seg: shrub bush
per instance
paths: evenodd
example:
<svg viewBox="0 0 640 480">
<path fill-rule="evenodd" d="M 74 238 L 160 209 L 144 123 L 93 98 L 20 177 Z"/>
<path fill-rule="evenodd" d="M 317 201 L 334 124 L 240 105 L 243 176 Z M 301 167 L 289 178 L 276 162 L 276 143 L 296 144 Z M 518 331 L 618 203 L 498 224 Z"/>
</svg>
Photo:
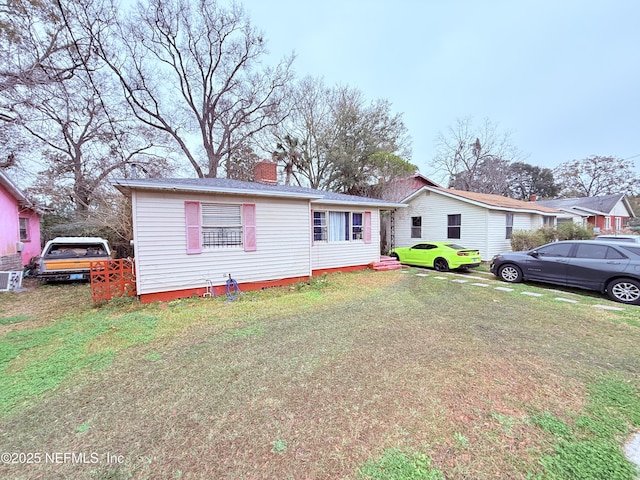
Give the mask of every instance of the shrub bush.
<svg viewBox="0 0 640 480">
<path fill-rule="evenodd" d="M 562 222 L 555 228 L 548 226 L 544 226 L 536 230 L 520 230 L 512 232 L 511 239 L 511 245 L 512 251 L 524 251 L 531 250 L 539 246 L 559 240 L 584 240 L 593 238 L 593 227 L 589 225 L 585 227 L 571 222 Z"/>
<path fill-rule="evenodd" d="M 511 235 L 511 247 L 512 251 L 524 251 L 533 249 L 541 245 L 545 244 L 545 237 L 541 229 L 537 230 L 523 230 L 513 231 Z"/>
<path fill-rule="evenodd" d="M 556 241 L 558 237 L 558 233 L 556 229 L 554 227 L 547 225 L 546 225 L 539 229 L 540 233 L 544 239 L 544 244 L 549 243 Z"/>
<path fill-rule="evenodd" d="M 558 224 L 557 231 L 557 240 L 582 240 L 593 239 L 593 227 L 589 225 L 585 227 L 577 224 L 571 221 Z"/>
</svg>

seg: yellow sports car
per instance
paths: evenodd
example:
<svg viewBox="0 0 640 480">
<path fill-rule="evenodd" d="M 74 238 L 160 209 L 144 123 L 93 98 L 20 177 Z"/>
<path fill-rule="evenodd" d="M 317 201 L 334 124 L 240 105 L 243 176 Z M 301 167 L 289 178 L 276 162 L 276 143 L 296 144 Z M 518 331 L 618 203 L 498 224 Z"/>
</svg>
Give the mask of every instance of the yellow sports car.
<svg viewBox="0 0 640 480">
<path fill-rule="evenodd" d="M 481 262 L 480 254 L 477 249 L 469 249 L 450 242 L 422 242 L 409 247 L 401 247 L 392 249 L 389 255 L 397 259 L 403 264 L 433 268 L 438 271 L 446 271 L 456 269 L 464 269 L 473 268 L 479 266 Z"/>
</svg>

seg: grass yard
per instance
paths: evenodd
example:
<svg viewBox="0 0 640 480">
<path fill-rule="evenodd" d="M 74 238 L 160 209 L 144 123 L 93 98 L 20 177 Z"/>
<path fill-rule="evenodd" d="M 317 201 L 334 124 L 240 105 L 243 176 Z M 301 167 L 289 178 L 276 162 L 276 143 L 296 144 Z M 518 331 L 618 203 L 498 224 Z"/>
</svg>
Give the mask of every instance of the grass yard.
<svg viewBox="0 0 640 480">
<path fill-rule="evenodd" d="M 119 299 L 94 308 L 88 285 L 42 286 L 20 294 L 0 293 L 0 478 L 35 479 L 486 479 L 635 479 L 637 473 L 620 448 L 631 433 L 640 431 L 640 307 L 625 307 L 621 312 L 593 308 L 594 303 L 619 306 L 597 296 L 584 296 L 578 305 L 522 295 L 522 290 L 543 291 L 534 285 L 517 286 L 512 293 L 424 276 L 407 273 L 370 271 L 331 275 L 307 284 L 247 293 L 234 303 L 218 299 L 193 299 L 144 306 L 131 299 Z"/>
</svg>

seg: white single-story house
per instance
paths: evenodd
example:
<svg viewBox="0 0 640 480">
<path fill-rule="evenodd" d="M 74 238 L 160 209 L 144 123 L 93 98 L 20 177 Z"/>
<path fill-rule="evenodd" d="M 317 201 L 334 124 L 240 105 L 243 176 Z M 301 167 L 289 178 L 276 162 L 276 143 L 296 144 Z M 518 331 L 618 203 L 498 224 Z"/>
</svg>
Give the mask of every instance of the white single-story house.
<svg viewBox="0 0 640 480">
<path fill-rule="evenodd" d="M 162 301 L 195 295 L 202 295 L 212 288 L 216 294 L 223 292 L 229 275 L 245 290 L 292 283 L 327 272 L 361 269 L 380 260 L 380 211 L 401 208 L 405 205 L 387 201 L 322 191 L 302 187 L 275 185 L 276 166 L 263 161 L 255 171 L 261 174 L 256 183 L 217 178 L 193 179 L 173 179 L 159 178 L 115 180 L 113 185 L 132 200 L 132 210 L 137 292 L 143 302 Z"/>
<path fill-rule="evenodd" d="M 469 248 L 479 249 L 482 260 L 489 261 L 495 254 L 511 250 L 510 239 L 513 230 L 534 230 L 546 225 L 555 226 L 558 210 L 531 202 L 527 202 L 498 195 L 477 193 L 433 186 L 424 186 L 401 201 L 409 207 L 394 211 L 393 228 L 393 244 L 398 247 L 407 246 L 423 241 L 451 241 Z"/>
</svg>

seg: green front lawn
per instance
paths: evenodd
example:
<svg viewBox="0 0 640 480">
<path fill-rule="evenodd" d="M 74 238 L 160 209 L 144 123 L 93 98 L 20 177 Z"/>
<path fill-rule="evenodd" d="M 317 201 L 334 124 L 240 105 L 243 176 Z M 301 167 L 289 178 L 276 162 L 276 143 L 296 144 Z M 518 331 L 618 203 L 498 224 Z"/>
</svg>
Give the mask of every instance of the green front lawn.
<svg viewBox="0 0 640 480">
<path fill-rule="evenodd" d="M 521 295 L 521 290 L 544 291 L 529 284 L 509 292 L 469 285 L 417 275 L 411 272 L 367 272 L 331 275 L 308 284 L 248 293 L 233 303 L 218 299 L 192 299 L 147 306 L 122 298 L 98 308 L 92 305 L 88 285 L 43 286 L 21 294 L 0 294 L 0 453 L 14 453 L 0 462 L 0 478 L 47 478 L 378 479 L 503 478 L 542 479 L 633 479 L 635 474 L 620 447 L 631 432 L 640 430 L 640 308 L 624 306 L 623 312 L 592 308 L 593 303 L 620 306 L 597 296 L 580 297 L 579 305 Z"/>
</svg>

